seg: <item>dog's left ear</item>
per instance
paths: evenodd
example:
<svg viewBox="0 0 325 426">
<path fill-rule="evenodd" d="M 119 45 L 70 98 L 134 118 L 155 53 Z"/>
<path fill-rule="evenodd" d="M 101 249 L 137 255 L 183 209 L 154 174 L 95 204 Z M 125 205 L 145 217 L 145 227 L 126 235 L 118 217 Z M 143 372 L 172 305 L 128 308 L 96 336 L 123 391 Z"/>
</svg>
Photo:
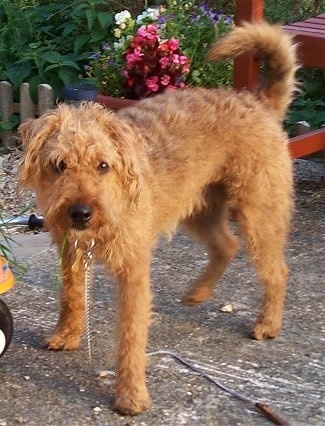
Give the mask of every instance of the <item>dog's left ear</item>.
<svg viewBox="0 0 325 426">
<path fill-rule="evenodd" d="M 137 203 L 143 183 L 144 176 L 147 172 L 146 159 L 146 155 L 144 151 L 144 147 L 141 141 L 141 136 L 138 131 L 123 123 L 119 127 L 118 131 L 115 135 L 116 148 L 121 160 L 121 168 L 119 171 L 119 175 L 128 191 L 128 195 L 131 202 Z"/>
<path fill-rule="evenodd" d="M 137 129 L 121 120 L 120 121 L 113 113 L 105 123 L 105 131 L 109 136 L 110 140 L 114 145 L 119 158 L 119 161 L 114 166 L 119 178 L 127 192 L 130 202 L 137 202 L 142 187 L 143 181 L 148 169 L 147 162 L 147 158 L 145 150 L 145 144 L 140 133 Z"/>
</svg>

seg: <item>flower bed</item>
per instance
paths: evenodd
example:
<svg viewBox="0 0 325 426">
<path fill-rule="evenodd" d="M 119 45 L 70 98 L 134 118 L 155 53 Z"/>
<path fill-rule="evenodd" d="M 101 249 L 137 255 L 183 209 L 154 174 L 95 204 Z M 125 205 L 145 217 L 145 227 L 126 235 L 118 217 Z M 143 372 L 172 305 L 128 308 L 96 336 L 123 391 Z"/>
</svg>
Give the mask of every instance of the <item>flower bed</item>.
<svg viewBox="0 0 325 426">
<path fill-rule="evenodd" d="M 211 43 L 230 29 L 233 24 L 232 17 L 210 8 L 204 2 L 199 5 L 188 2 L 167 0 L 166 4 L 153 8 L 149 8 L 133 19 L 128 11 L 123 11 L 115 15 L 116 26 L 112 33 L 102 45 L 100 50 L 92 55 L 90 63 L 86 68 L 86 73 L 91 83 L 96 82 L 103 93 L 114 96 L 122 96 L 134 99 L 144 98 L 161 92 L 167 88 L 182 88 L 188 85 L 200 85 L 206 87 L 216 87 L 220 85 L 226 85 L 231 82 L 232 68 L 232 61 L 224 61 L 218 64 L 206 62 L 205 55 Z"/>
</svg>

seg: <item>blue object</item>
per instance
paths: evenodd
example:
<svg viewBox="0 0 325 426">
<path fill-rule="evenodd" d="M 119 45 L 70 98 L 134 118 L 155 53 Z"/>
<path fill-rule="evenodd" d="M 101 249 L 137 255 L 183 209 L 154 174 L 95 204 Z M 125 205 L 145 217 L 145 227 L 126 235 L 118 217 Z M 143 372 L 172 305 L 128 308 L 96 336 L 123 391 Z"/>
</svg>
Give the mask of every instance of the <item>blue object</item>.
<svg viewBox="0 0 325 426">
<path fill-rule="evenodd" d="M 84 83 L 78 83 L 76 84 L 68 85 L 63 89 L 61 93 L 61 97 L 64 101 L 68 103 L 79 102 L 84 100 L 93 101 L 98 91 L 97 87 L 93 85 Z"/>
</svg>

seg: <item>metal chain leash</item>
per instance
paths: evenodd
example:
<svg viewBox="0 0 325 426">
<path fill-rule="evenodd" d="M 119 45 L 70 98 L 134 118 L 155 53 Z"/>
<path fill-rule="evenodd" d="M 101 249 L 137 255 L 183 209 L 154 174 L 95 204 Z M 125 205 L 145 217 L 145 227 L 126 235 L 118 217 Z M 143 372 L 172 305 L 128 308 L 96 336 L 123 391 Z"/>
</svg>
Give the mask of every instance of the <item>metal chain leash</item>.
<svg viewBox="0 0 325 426">
<path fill-rule="evenodd" d="M 212 376 L 203 371 L 203 369 L 189 362 L 182 357 L 170 351 L 162 350 L 150 352 L 146 356 L 168 356 L 172 358 L 196 373 L 205 378 L 219 388 L 247 404 L 248 405 L 256 408 L 266 416 L 271 421 L 276 425 L 285 426 L 289 426 L 289 423 L 273 412 L 266 404 L 245 396 L 242 394 L 228 387 Z M 90 302 L 91 280 L 91 271 L 93 260 L 92 249 L 95 244 L 94 239 L 90 246 L 83 256 L 83 260 L 85 273 L 85 287 L 84 291 L 85 303 L 85 327 L 89 361 L 91 368 L 95 375 L 99 377 L 116 376 L 116 372 L 112 370 L 99 370 L 93 360 L 91 342 L 90 315 Z"/>
</svg>

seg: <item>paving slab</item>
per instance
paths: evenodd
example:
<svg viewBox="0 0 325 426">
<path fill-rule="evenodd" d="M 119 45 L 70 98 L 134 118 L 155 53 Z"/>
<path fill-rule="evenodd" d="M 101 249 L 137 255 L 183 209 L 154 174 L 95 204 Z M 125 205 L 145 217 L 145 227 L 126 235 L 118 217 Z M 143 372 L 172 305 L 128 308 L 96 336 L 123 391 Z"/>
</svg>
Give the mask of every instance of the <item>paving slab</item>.
<svg viewBox="0 0 325 426">
<path fill-rule="evenodd" d="M 17 260 L 23 259 L 32 255 L 39 255 L 44 252 L 48 250 L 51 246 L 51 239 L 49 233 L 45 232 L 38 233 L 32 233 L 14 234 L 12 237 L 12 251 L 14 255 Z"/>
</svg>

